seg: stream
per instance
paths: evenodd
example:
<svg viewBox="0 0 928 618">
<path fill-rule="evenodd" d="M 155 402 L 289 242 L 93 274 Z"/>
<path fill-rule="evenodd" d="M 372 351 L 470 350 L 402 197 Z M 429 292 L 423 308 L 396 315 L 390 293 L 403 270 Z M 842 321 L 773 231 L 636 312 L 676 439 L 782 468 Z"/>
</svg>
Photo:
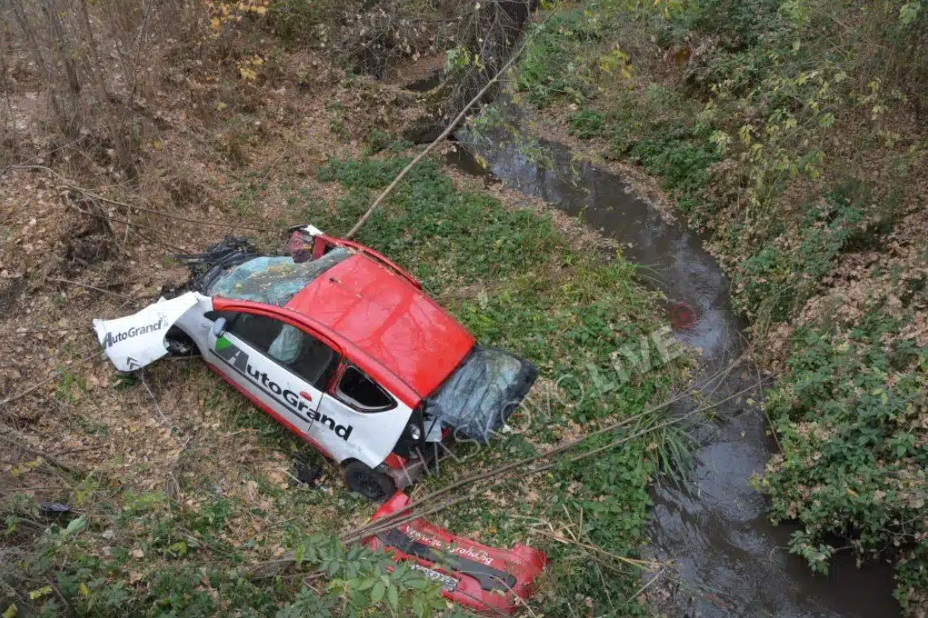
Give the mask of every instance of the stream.
<svg viewBox="0 0 928 618">
<path fill-rule="evenodd" d="M 767 434 L 763 413 L 734 400 L 716 409 L 716 422 L 700 422 L 692 428 L 698 447 L 687 488 L 659 482 L 652 490 L 653 510 L 646 556 L 673 564 L 677 576 L 652 587 L 670 595 L 670 611 L 682 616 L 805 616 L 898 617 L 900 609 L 892 596 L 892 569 L 884 564 L 869 564 L 859 569 L 849 552 L 834 557 L 828 576 L 814 575 L 803 560 L 788 553 L 787 547 L 794 525 L 773 526 L 767 517 L 765 499 L 750 486 L 751 475 L 760 474 L 776 446 Z M 448 157 L 449 163 L 470 174 L 484 177 L 487 182 L 502 182 L 577 217 L 602 234 L 622 243 L 624 257 L 645 267 L 646 280 L 661 290 L 670 303 L 685 303 L 696 310 L 696 323 L 675 333 L 680 340 L 702 350 L 702 362 L 695 379 L 707 378 L 739 356 L 746 345 L 746 321 L 732 309 L 729 283 L 715 259 L 703 247 L 702 239 L 680 223 L 669 223 L 615 174 L 574 158 L 564 145 L 531 136 L 522 127 L 522 115 L 512 102 L 498 102 L 501 119 L 478 135 L 465 129 L 457 132 L 458 146 Z M 751 376 L 732 373 L 710 397 L 719 400 L 744 388 Z"/>
</svg>

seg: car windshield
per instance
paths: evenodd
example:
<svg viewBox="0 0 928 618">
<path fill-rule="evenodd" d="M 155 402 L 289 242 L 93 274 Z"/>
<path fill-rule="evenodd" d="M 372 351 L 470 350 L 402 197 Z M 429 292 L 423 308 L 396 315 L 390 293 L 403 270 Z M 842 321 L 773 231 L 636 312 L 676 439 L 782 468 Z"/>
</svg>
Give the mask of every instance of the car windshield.
<svg viewBox="0 0 928 618">
<path fill-rule="evenodd" d="M 206 292 L 211 296 L 219 296 L 232 299 L 252 301 L 279 306 L 285 305 L 301 290 L 326 271 L 352 255 L 350 249 L 336 248 L 316 260 L 297 263 L 290 257 L 258 257 L 236 266 L 219 276 Z"/>
</svg>

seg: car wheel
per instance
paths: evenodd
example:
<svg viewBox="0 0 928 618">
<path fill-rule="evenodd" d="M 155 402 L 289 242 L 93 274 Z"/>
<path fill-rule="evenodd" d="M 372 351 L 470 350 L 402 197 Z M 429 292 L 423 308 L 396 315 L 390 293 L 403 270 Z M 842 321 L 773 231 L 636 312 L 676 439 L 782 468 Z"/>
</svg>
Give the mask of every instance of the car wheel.
<svg viewBox="0 0 928 618">
<path fill-rule="evenodd" d="M 396 486 L 392 478 L 385 474 L 376 471 L 360 461 L 353 461 L 345 466 L 345 478 L 350 489 L 373 501 L 381 502 L 393 495 L 396 491 Z"/>
</svg>

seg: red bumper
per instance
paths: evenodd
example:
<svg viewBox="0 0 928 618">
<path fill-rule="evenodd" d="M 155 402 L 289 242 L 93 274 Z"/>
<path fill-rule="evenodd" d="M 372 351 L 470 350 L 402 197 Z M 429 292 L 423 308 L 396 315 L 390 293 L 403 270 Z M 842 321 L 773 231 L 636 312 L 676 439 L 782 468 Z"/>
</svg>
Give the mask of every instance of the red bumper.
<svg viewBox="0 0 928 618">
<path fill-rule="evenodd" d="M 547 561 L 545 554 L 538 550 L 519 544 L 508 550 L 496 549 L 453 534 L 421 518 L 363 540 L 372 549 L 386 549 L 396 561 L 408 561 L 414 564 L 430 578 L 443 584 L 443 596 L 481 612 L 511 614 L 517 607 L 517 598 L 526 599 L 532 592 L 535 579 L 541 574 Z M 398 492 L 374 514 L 374 520 L 402 511 L 411 501 L 405 493 Z"/>
</svg>

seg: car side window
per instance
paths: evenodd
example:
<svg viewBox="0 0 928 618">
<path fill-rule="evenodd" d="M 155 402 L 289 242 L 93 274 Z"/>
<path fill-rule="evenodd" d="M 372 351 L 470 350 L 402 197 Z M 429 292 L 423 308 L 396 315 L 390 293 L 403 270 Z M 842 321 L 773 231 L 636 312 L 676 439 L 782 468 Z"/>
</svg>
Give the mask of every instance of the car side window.
<svg viewBox="0 0 928 618">
<path fill-rule="evenodd" d="M 325 388 L 337 364 L 337 354 L 332 348 L 303 330 L 279 320 L 265 316 L 245 313 L 238 313 L 234 320 L 230 320 L 229 331 L 254 347 L 274 361 L 321 390 Z"/>
<path fill-rule="evenodd" d="M 347 366 L 339 382 L 336 392 L 339 399 L 360 411 L 368 412 L 383 411 L 393 408 L 396 404 L 392 397 L 385 392 L 381 387 L 357 368 L 353 366 Z"/>
<path fill-rule="evenodd" d="M 260 315 L 239 313 L 232 320 L 228 320 L 227 327 L 228 331 L 250 344 L 261 352 L 266 354 L 271 345 L 280 334 L 282 329 L 283 323 L 272 318 Z"/>
</svg>

